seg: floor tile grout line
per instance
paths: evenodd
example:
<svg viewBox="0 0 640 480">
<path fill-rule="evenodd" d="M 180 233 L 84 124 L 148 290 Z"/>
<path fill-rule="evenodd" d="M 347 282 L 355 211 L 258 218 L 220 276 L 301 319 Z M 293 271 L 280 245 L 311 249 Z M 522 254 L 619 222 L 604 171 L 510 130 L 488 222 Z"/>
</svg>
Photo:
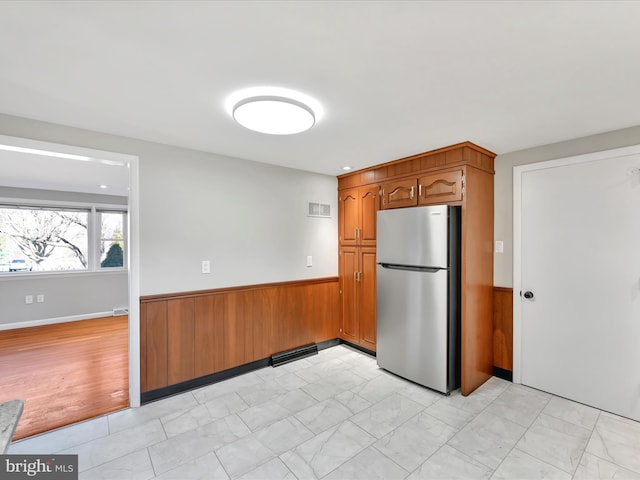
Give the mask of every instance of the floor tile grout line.
<svg viewBox="0 0 640 480">
<path fill-rule="evenodd" d="M 572 478 L 574 477 L 580 465 L 582 460 L 587 452 L 587 449 L 595 431 L 602 412 L 602 411 L 598 410 L 598 414 L 590 433 L 588 438 L 582 451 L 579 459 L 576 465 L 571 474 Z"/>
<path fill-rule="evenodd" d="M 495 470 L 494 468 L 479 460 L 464 452 L 452 445 L 447 442 L 445 445 L 455 450 L 459 453 L 479 464 L 490 470 L 491 470 L 491 474 L 495 473 L 496 468 Z"/>
<path fill-rule="evenodd" d="M 383 452 L 378 449 L 374 444 L 378 442 L 374 442 L 368 447 L 366 448 L 372 448 L 376 450 L 379 454 L 386 458 L 407 473 L 404 478 L 408 477 L 412 472 L 409 471 L 404 467 L 397 462 L 392 458 L 391 458 Z"/>
<path fill-rule="evenodd" d="M 493 471 L 491 477 L 495 474 L 504 462 L 511 454 L 517 447 L 519 443 L 539 417 L 544 410 L 547 406 L 553 397 L 550 396 L 544 405 L 528 426 L 527 426 L 523 432 L 514 443 L 509 451 L 502 459 L 498 465 Z M 529 456 L 549 465 L 551 465 L 532 455 L 528 454 Z M 494 401 L 498 399 L 502 394 L 506 392 L 509 387 L 506 388 Z M 486 407 L 487 409 L 492 403 L 493 405 L 493 401 Z"/>
</svg>

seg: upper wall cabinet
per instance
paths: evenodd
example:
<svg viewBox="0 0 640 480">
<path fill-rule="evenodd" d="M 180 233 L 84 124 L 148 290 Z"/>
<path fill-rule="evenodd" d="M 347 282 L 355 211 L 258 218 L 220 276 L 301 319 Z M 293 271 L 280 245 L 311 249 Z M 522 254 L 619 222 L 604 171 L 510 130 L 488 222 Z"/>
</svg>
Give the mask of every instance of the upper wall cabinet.
<svg viewBox="0 0 640 480">
<path fill-rule="evenodd" d="M 384 183 L 381 188 L 382 200 L 382 209 L 386 209 L 416 206 L 418 199 L 418 191 L 416 179 L 412 178 L 413 179 L 398 180 L 390 182 Z"/>
<path fill-rule="evenodd" d="M 352 245 L 375 246 L 376 242 L 376 217 L 379 206 L 379 194 L 377 186 L 369 186 L 367 187 L 355 188 L 342 191 L 339 197 L 340 241 L 341 245 Z"/>
<path fill-rule="evenodd" d="M 464 177 L 462 170 L 435 173 L 423 176 L 418 179 L 418 204 L 422 205 L 441 204 L 462 201 L 464 190 Z"/>
</svg>

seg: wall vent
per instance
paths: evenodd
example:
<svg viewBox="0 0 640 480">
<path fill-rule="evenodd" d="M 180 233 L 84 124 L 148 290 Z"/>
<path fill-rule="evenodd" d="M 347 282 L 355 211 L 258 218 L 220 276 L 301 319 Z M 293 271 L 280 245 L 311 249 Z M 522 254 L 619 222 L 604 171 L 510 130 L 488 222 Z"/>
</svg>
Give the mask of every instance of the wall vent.
<svg viewBox="0 0 640 480">
<path fill-rule="evenodd" d="M 317 203 L 313 202 L 308 202 L 308 216 L 313 217 L 317 217 L 330 218 L 331 216 L 330 205 L 328 204 Z"/>
<path fill-rule="evenodd" d="M 116 316 L 127 315 L 129 311 L 128 308 L 114 308 L 113 311 L 113 316 Z"/>
</svg>

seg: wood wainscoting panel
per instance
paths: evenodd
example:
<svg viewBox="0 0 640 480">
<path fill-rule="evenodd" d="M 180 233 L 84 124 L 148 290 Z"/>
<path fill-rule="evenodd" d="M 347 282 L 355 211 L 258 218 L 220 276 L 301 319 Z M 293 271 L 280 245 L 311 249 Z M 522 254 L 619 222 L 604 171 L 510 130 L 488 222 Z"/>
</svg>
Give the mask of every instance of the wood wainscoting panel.
<svg viewBox="0 0 640 480">
<path fill-rule="evenodd" d="M 163 295 L 141 297 L 141 370 L 144 374 L 141 392 L 147 392 L 265 359 L 274 354 L 312 343 L 339 338 L 339 277 L 317 279 Z"/>
<path fill-rule="evenodd" d="M 178 383 L 189 379 L 194 378 L 194 330 L 194 298 L 187 298 L 185 299 L 172 299 L 167 301 L 168 356 L 168 384 Z"/>
<path fill-rule="evenodd" d="M 222 370 L 224 363 L 224 356 L 223 352 L 225 305 L 224 298 L 222 295 L 210 295 L 208 296 L 196 297 L 194 300 L 195 315 L 194 336 L 194 376 L 198 377 L 206 375 Z"/>
<path fill-rule="evenodd" d="M 251 336 L 251 331 L 246 329 L 246 311 L 249 307 L 245 301 L 245 292 L 238 292 L 234 291 L 225 295 L 226 306 L 225 310 L 224 327 L 224 358 L 223 369 L 229 369 L 247 363 L 246 342 L 247 337 Z"/>
<path fill-rule="evenodd" d="M 494 287 L 493 292 L 494 305 L 493 310 L 493 321 L 494 325 L 493 338 L 493 364 L 497 367 L 509 371 L 513 371 L 513 289 L 504 287 Z"/>
<path fill-rule="evenodd" d="M 152 390 L 163 387 L 168 385 L 168 347 L 167 340 L 168 336 L 167 315 L 167 301 L 153 302 L 141 307 L 141 334 L 145 332 L 143 343 L 146 347 L 141 349 L 141 356 L 144 351 L 145 356 L 141 357 L 141 371 L 145 371 L 145 376 L 141 378 L 141 387 L 142 391 Z"/>
</svg>

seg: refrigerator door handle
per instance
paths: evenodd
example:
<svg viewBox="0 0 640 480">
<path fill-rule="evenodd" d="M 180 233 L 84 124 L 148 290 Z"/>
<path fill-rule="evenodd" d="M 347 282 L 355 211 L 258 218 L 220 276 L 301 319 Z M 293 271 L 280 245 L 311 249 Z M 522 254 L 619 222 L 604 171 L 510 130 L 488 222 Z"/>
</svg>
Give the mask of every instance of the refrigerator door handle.
<svg viewBox="0 0 640 480">
<path fill-rule="evenodd" d="M 400 270 L 420 272 L 434 273 L 443 270 L 449 270 L 444 267 L 432 267 L 416 266 L 402 265 L 386 263 L 378 263 L 383 268 L 394 270 Z"/>
</svg>

